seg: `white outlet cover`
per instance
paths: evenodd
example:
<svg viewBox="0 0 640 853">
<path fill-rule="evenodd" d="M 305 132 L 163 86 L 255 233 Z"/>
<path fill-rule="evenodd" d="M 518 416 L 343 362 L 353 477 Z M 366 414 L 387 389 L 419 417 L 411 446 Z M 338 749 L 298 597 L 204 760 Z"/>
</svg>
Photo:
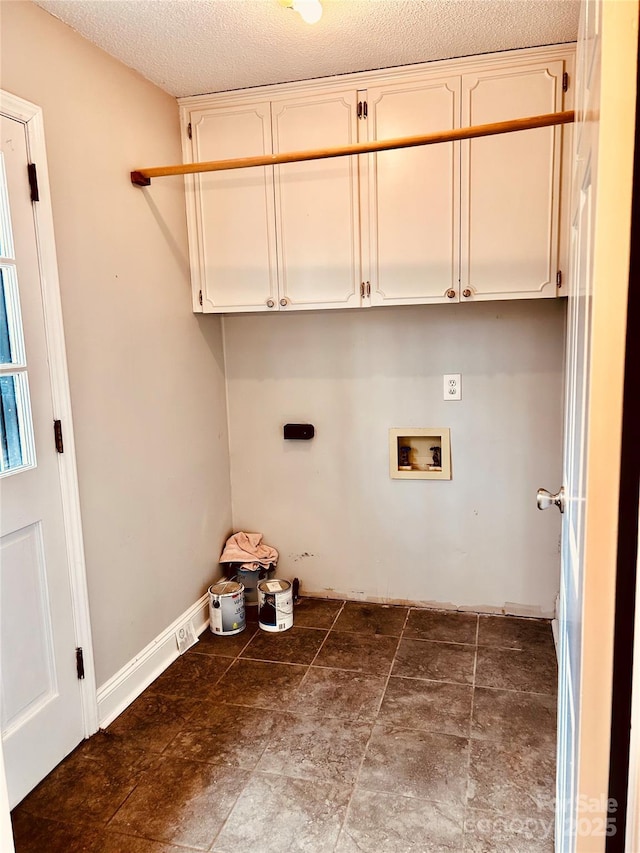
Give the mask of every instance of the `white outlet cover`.
<svg viewBox="0 0 640 853">
<path fill-rule="evenodd" d="M 443 399 L 457 401 L 461 400 L 461 374 L 445 374 L 443 377 Z"/>
<path fill-rule="evenodd" d="M 192 621 L 191 620 L 176 631 L 176 639 L 179 653 L 182 654 L 198 642 Z"/>
</svg>

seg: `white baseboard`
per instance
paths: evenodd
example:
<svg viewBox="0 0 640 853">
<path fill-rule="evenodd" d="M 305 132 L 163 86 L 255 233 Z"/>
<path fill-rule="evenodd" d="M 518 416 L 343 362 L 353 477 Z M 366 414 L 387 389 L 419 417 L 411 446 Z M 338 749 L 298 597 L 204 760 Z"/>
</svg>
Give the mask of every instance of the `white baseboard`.
<svg viewBox="0 0 640 853">
<path fill-rule="evenodd" d="M 155 680 L 179 655 L 176 638 L 176 632 L 192 620 L 197 636 L 201 633 L 209 623 L 208 594 L 206 594 L 182 614 L 134 658 L 97 690 L 98 718 L 100 727 L 105 728 Z"/>
<path fill-rule="evenodd" d="M 334 600 L 344 600 L 389 605 L 397 605 L 418 608 L 476 613 L 490 615 L 508 615 L 528 618 L 549 619 L 553 618 L 553 612 L 540 606 L 506 602 L 500 606 L 484 605 L 486 604 L 462 605 L 454 603 L 423 599 L 409 599 L 386 597 L 370 595 L 362 591 L 351 590 L 343 591 L 321 589 L 312 591 L 305 582 L 302 592 L 303 597 Z"/>
</svg>

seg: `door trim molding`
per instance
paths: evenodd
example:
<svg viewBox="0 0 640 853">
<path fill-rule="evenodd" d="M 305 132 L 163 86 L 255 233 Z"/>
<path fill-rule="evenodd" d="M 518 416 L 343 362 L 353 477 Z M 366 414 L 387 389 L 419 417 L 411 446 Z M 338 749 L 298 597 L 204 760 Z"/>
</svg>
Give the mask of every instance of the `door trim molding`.
<svg viewBox="0 0 640 853">
<path fill-rule="evenodd" d="M 98 731 L 98 712 L 83 537 L 71 403 L 59 283 L 53 214 L 51 202 L 42 108 L 32 103 L 0 89 L 0 113 L 25 125 L 29 160 L 37 164 L 38 174 L 39 200 L 33 207 L 38 257 L 40 265 L 42 294 L 54 418 L 63 421 L 65 452 L 58 455 L 60 485 L 76 645 L 82 647 L 84 654 L 85 678 L 79 682 L 84 732 L 85 738 Z"/>
<path fill-rule="evenodd" d="M 203 596 L 168 626 L 152 641 L 99 688 L 97 695 L 100 728 L 105 728 L 141 694 L 179 655 L 176 639 L 177 632 L 191 622 L 198 637 L 209 625 L 208 593 Z"/>
</svg>

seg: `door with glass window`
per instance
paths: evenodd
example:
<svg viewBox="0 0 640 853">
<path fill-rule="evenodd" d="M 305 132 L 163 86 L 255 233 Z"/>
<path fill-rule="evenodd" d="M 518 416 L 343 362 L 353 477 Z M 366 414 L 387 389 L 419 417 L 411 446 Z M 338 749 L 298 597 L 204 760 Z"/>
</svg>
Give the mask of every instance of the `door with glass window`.
<svg viewBox="0 0 640 853">
<path fill-rule="evenodd" d="M 82 707 L 75 657 L 75 641 L 69 568 L 54 427 L 55 417 L 48 360 L 36 230 L 28 169 L 28 140 L 24 123 L 1 115 L 0 198 L 0 702 L 2 740 L 10 803 L 13 807 L 83 739 Z"/>
</svg>

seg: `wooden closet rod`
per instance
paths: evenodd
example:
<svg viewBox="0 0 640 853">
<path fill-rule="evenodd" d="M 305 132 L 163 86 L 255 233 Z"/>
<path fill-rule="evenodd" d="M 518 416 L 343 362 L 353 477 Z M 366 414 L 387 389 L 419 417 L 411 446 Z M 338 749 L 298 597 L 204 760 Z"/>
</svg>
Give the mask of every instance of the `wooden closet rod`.
<svg viewBox="0 0 640 853">
<path fill-rule="evenodd" d="M 131 172 L 131 182 L 137 186 L 148 186 L 152 178 L 173 175 L 181 175 L 271 165 L 377 152 L 381 151 L 462 140 L 569 123 L 575 120 L 575 111 L 560 112 L 451 130 L 423 135 L 398 138 L 335 147 L 268 155 L 140 169 Z"/>
</svg>

